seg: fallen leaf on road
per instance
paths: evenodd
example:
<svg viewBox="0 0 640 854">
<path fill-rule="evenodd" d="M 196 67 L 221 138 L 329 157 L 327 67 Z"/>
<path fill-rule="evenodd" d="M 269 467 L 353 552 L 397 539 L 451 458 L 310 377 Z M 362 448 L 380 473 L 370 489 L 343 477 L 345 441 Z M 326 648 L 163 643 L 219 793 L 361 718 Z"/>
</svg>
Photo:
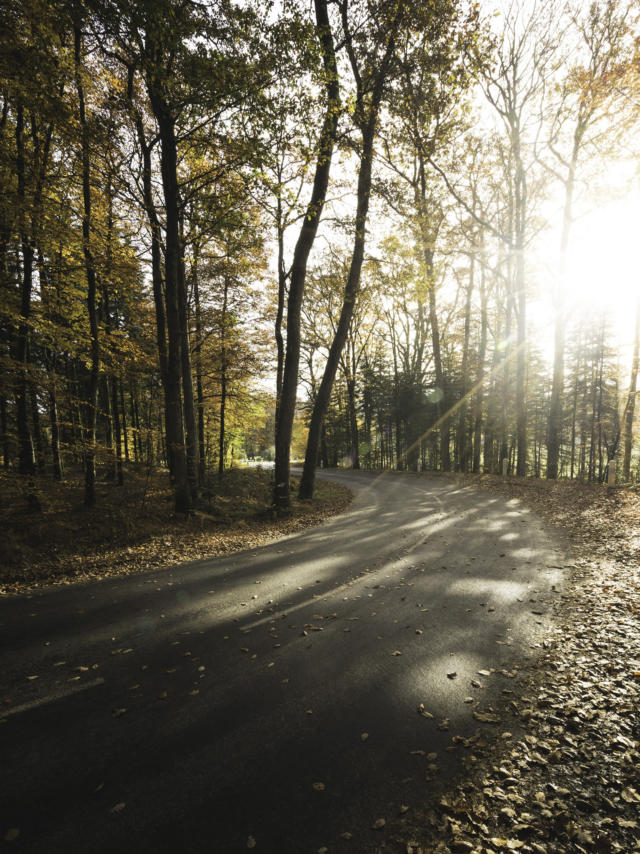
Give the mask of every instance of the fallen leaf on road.
<svg viewBox="0 0 640 854">
<path fill-rule="evenodd" d="M 15 840 L 19 837 L 20 833 L 20 829 L 16 828 L 11 828 L 4 834 L 4 841 L 11 842 Z"/>
<path fill-rule="evenodd" d="M 345 832 L 340 834 L 340 837 L 345 840 L 349 840 L 353 838 L 352 837 L 353 835 L 349 832 Z"/>
<path fill-rule="evenodd" d="M 490 713 L 480 712 L 474 709 L 473 715 L 476 719 L 482 722 L 491 723 L 498 723 L 502 720 L 498 715 Z"/>
<path fill-rule="evenodd" d="M 384 818 L 380 818 L 376 820 L 372 826 L 372 829 L 381 829 L 386 825 L 386 821 Z"/>
<path fill-rule="evenodd" d="M 167 692 L 168 691 L 162 691 L 158 696 L 159 699 L 166 699 L 168 695 Z"/>
<path fill-rule="evenodd" d="M 367 732 L 363 732 L 360 736 L 361 740 L 364 742 L 368 739 L 369 735 Z"/>
<path fill-rule="evenodd" d="M 314 790 L 319 791 L 324 791 L 325 789 L 325 784 L 322 782 L 314 782 L 313 785 Z"/>
<path fill-rule="evenodd" d="M 456 678 L 457 676 L 457 672 L 453 671 L 454 672 L 447 673 L 447 678 L 452 679 Z"/>
<path fill-rule="evenodd" d="M 247 842 L 246 846 L 248 849 L 252 849 L 256 847 L 256 841 L 253 836 L 249 836 L 247 840 Z"/>
<path fill-rule="evenodd" d="M 121 802 L 116 804 L 108 811 L 113 814 L 122 811 L 125 807 L 126 806 L 125 802 Z"/>
<path fill-rule="evenodd" d="M 394 656 L 398 656 L 402 655 L 402 652 L 398 650 L 396 650 L 391 654 Z"/>
<path fill-rule="evenodd" d="M 434 715 L 429 712 L 425 710 L 424 704 L 420 703 L 417 709 L 418 713 L 420 714 L 424 717 L 429 719 L 433 719 Z"/>
<path fill-rule="evenodd" d="M 407 811 L 408 813 L 409 808 L 408 806 L 403 804 L 404 805 L 401 805 L 399 810 L 400 814 L 405 814 Z"/>
</svg>

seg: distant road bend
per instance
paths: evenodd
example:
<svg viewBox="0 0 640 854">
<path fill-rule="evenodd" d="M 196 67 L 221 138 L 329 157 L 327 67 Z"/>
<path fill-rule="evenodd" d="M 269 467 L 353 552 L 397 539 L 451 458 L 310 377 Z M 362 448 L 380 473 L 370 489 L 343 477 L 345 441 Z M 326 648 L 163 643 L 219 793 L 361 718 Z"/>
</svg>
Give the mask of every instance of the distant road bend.
<svg viewBox="0 0 640 854">
<path fill-rule="evenodd" d="M 461 749 L 450 751 L 453 734 L 469 736 L 479 728 L 469 696 L 483 709 L 518 680 L 514 669 L 528 657 L 550 619 L 550 602 L 562 583 L 563 551 L 536 517 L 516 502 L 442 478 L 390 473 L 334 472 L 321 474 L 351 487 L 356 496 L 349 511 L 315 528 L 258 549 L 138 575 L 59 588 L 0 601 L 0 836 L 6 849 L 18 852 L 174 852 L 228 854 L 247 850 L 291 854 L 375 851 L 383 840 L 402 835 L 402 822 L 460 770 Z"/>
</svg>

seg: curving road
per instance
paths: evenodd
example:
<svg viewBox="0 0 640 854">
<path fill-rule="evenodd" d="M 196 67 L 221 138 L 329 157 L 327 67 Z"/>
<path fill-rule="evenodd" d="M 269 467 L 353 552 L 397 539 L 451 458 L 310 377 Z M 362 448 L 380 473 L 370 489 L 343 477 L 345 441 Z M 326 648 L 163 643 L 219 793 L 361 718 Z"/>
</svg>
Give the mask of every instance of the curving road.
<svg viewBox="0 0 640 854">
<path fill-rule="evenodd" d="M 0 601 L 0 837 L 20 835 L 0 845 L 17 852 L 186 852 L 214 854 L 247 851 L 305 854 L 326 846 L 329 852 L 373 852 L 386 840 L 405 837 L 404 821 L 442 785 L 461 771 L 460 759 L 474 750 L 452 742 L 452 736 L 471 737 L 483 724 L 472 713 L 488 714 L 506 690 L 519 702 L 517 669 L 531 654 L 550 619 L 550 603 L 562 583 L 563 550 L 534 515 L 515 502 L 438 477 L 347 472 L 324 474 L 347 485 L 356 495 L 350 511 L 317 527 L 262 548 L 120 579 L 51 590 Z"/>
</svg>

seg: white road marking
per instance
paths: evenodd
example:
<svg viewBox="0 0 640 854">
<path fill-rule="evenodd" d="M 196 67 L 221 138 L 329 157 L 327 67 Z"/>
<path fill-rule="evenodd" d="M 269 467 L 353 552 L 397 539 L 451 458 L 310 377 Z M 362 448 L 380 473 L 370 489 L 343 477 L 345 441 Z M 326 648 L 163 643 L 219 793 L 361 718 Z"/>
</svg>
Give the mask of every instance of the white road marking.
<svg viewBox="0 0 640 854">
<path fill-rule="evenodd" d="M 0 710 L 0 721 L 12 716 L 65 698 L 100 685 L 106 681 L 101 677 L 89 682 L 75 686 L 60 694 L 49 695 L 8 709 Z"/>
</svg>

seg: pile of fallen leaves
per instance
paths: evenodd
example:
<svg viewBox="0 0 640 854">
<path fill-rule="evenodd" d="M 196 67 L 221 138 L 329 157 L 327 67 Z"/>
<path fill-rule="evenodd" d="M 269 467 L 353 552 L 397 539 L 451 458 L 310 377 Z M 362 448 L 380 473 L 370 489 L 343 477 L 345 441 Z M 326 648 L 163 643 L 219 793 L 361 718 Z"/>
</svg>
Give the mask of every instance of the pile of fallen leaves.
<svg viewBox="0 0 640 854">
<path fill-rule="evenodd" d="M 554 621 L 538 661 L 521 671 L 525 675 L 500 716 L 516 736 L 499 725 L 491 734 L 483 730 L 468 744 L 467 773 L 456 789 L 441 796 L 411 823 L 415 840 L 380 850 L 402 850 L 414 854 L 494 854 L 515 851 L 525 854 L 640 852 L 640 583 L 638 546 L 640 542 L 640 498 L 633 491 L 560 482 L 504 480 L 483 476 L 480 485 L 522 501 L 565 534 L 574 557 L 562 596 L 556 601 Z"/>
<path fill-rule="evenodd" d="M 120 575 L 129 575 L 181 562 L 192 561 L 262 545 L 320 522 L 347 507 L 353 495 L 339 484 L 318 480 L 313 501 L 293 501 L 291 515 L 277 519 L 271 507 L 272 472 L 254 468 L 228 471 L 222 478 L 212 478 L 204 493 L 200 509 L 186 519 L 173 514 L 172 494 L 167 473 L 162 471 L 129 470 L 123 488 L 107 482 L 98 484 L 96 508 L 89 510 L 82 507 L 82 484 L 80 476 L 59 483 L 43 478 L 37 480 L 38 498 L 42 509 L 39 513 L 28 512 L 24 494 L 24 483 L 18 474 L 0 473 L 0 580 L 0 595 L 28 590 L 54 583 L 68 583 Z"/>
</svg>

